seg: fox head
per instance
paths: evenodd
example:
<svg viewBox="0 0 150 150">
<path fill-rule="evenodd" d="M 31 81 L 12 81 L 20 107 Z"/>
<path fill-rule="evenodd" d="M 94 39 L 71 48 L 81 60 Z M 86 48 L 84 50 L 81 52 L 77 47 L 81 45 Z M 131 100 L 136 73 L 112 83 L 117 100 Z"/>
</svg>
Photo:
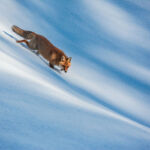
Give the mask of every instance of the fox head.
<svg viewBox="0 0 150 150">
<path fill-rule="evenodd" d="M 71 59 L 73 58 L 69 57 L 62 56 L 61 59 L 61 61 L 59 63 L 62 68 L 61 70 L 65 70 L 63 71 L 67 72 L 69 67 L 71 66 Z"/>
</svg>

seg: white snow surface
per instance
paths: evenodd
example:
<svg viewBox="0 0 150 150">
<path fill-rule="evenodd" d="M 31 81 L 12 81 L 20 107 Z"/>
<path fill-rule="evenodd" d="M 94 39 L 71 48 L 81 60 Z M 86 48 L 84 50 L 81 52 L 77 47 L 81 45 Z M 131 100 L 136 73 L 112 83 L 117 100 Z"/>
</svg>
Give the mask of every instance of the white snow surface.
<svg viewBox="0 0 150 150">
<path fill-rule="evenodd" d="M 147 2 L 141 4 L 138 0 L 115 1 L 95 0 L 78 0 L 74 1 L 60 0 L 47 0 L 43 1 L 37 0 L 26 0 L 22 1 L 16 0 L 1 0 L 0 9 L 0 94 L 0 150 L 121 150 L 150 150 L 150 66 L 149 60 L 150 54 L 150 31 L 148 17 L 149 19 L 149 8 L 147 8 Z M 16 25 L 26 30 L 30 30 L 45 36 L 55 45 L 64 51 L 67 55 L 72 57 L 72 65 L 69 69 L 68 73 L 58 73 L 49 68 L 42 60 L 23 45 L 16 43 L 16 39 L 23 39 L 11 31 L 11 25 Z M 141 18 L 140 14 L 145 16 Z"/>
</svg>

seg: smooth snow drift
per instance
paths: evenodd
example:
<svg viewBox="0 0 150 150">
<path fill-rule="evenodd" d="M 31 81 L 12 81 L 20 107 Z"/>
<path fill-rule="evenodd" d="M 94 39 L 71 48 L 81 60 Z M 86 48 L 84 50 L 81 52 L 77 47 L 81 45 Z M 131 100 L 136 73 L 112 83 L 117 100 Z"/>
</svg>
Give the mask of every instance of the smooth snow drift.
<svg viewBox="0 0 150 150">
<path fill-rule="evenodd" d="M 150 65 L 149 61 L 150 53 L 150 44 L 149 14 L 150 10 L 146 1 L 141 3 L 137 0 L 114 1 L 96 0 L 78 0 L 74 1 L 60 0 L 48 0 L 44 1 L 36 0 L 27 0 L 23 1 L 13 0 L 2 0 L 0 6 L 0 74 L 0 150 L 85 150 L 120 150 L 150 150 L 150 87 Z M 30 51 L 23 45 L 16 43 L 15 39 L 22 39 L 10 30 L 12 25 L 16 25 L 24 29 L 33 31 L 45 36 L 55 45 L 72 57 L 72 64 L 67 74 L 59 74 L 53 71 L 38 57 Z"/>
</svg>

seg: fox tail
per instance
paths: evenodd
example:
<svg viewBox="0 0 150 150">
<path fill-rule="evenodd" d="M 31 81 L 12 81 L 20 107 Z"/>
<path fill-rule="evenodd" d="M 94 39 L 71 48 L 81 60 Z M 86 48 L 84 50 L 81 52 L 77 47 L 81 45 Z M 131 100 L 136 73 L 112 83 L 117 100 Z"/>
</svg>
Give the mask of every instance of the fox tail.
<svg viewBox="0 0 150 150">
<path fill-rule="evenodd" d="M 19 35 L 26 39 L 32 39 L 34 35 L 35 34 L 31 31 L 27 31 L 20 28 L 14 25 L 13 24 L 12 29 L 13 31 Z"/>
</svg>

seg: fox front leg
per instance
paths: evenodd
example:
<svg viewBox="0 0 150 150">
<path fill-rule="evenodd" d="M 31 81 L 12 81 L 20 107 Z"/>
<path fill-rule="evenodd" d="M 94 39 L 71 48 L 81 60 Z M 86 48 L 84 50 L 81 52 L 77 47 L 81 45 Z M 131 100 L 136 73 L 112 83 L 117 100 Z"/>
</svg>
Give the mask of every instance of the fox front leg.
<svg viewBox="0 0 150 150">
<path fill-rule="evenodd" d="M 53 69 L 54 69 L 54 65 L 50 63 L 49 62 L 49 67 Z"/>
</svg>

